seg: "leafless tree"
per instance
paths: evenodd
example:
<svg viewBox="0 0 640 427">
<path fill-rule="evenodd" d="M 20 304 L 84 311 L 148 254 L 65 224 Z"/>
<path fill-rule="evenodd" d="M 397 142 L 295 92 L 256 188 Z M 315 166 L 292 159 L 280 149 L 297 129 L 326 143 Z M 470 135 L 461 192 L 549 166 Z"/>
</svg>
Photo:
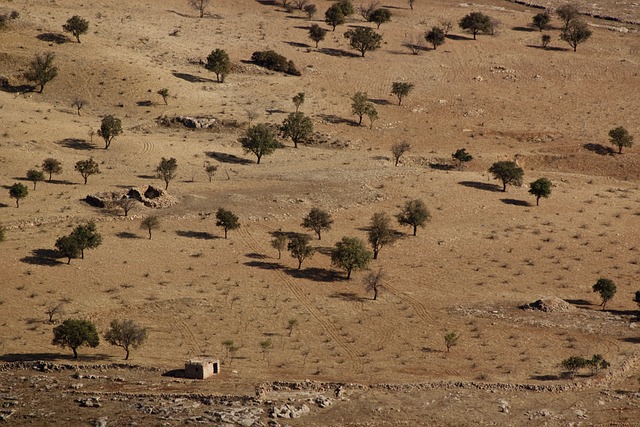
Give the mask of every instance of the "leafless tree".
<svg viewBox="0 0 640 427">
<path fill-rule="evenodd" d="M 424 46 L 425 42 L 423 34 L 419 34 L 413 36 L 407 37 L 403 45 L 408 48 L 413 55 L 418 55 L 424 50 Z"/>
<path fill-rule="evenodd" d="M 377 272 L 371 272 L 364 278 L 363 283 L 364 281 L 366 291 L 373 291 L 374 295 L 373 300 L 377 300 L 378 292 L 384 287 L 383 284 L 386 275 L 385 274 L 381 267 Z"/>
<path fill-rule="evenodd" d="M 378 10 L 379 2 L 378 0 L 374 0 L 365 5 L 364 4 L 360 5 L 358 9 L 360 14 L 365 20 L 365 21 L 369 21 L 369 17 L 377 8 Z"/>
<path fill-rule="evenodd" d="M 61 302 L 57 303 L 53 303 L 47 306 L 46 314 L 49 316 L 49 323 L 54 323 L 54 316 L 58 315 L 61 319 L 64 314 L 64 302 Z"/>
<path fill-rule="evenodd" d="M 123 209 L 124 213 L 124 216 L 128 216 L 129 211 L 132 209 L 139 203 L 136 199 L 128 197 L 126 197 L 116 202 L 117 206 L 118 206 Z"/>
<path fill-rule="evenodd" d="M 75 97 L 72 102 L 72 107 L 76 108 L 77 110 L 77 115 L 80 116 L 81 114 L 81 110 L 84 106 L 88 104 L 89 103 L 85 100 L 77 97 Z"/>
<path fill-rule="evenodd" d="M 199 18 L 203 18 L 207 8 L 209 4 L 209 0 L 189 0 L 189 4 L 192 8 L 196 9 L 199 13 Z"/>
</svg>

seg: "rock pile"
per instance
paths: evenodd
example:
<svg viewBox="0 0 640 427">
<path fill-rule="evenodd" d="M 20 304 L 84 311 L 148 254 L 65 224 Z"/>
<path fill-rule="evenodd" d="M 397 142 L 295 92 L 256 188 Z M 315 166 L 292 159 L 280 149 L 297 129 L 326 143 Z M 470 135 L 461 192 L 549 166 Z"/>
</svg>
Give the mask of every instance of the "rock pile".
<svg viewBox="0 0 640 427">
<path fill-rule="evenodd" d="M 85 200 L 89 205 L 100 208 L 114 208 L 121 200 L 128 199 L 133 199 L 138 201 L 148 207 L 153 208 L 164 208 L 169 207 L 177 203 L 177 200 L 173 197 L 165 190 L 149 185 L 145 186 L 118 191 L 97 193 L 86 196 Z"/>
<path fill-rule="evenodd" d="M 557 297 L 545 297 L 534 302 L 527 304 L 522 305 L 520 308 L 527 310 L 536 310 L 546 312 L 564 312 L 574 310 L 573 306 L 562 299 Z"/>
</svg>

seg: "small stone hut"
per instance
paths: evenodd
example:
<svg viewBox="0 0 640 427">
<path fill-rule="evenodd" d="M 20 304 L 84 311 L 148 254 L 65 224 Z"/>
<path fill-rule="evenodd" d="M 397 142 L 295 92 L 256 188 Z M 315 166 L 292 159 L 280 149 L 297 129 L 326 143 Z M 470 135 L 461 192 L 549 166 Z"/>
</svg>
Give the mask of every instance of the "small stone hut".
<svg viewBox="0 0 640 427">
<path fill-rule="evenodd" d="M 220 364 L 219 360 L 211 358 L 198 358 L 185 361 L 185 378 L 198 379 L 205 379 L 214 375 L 218 375 L 220 371 Z"/>
</svg>

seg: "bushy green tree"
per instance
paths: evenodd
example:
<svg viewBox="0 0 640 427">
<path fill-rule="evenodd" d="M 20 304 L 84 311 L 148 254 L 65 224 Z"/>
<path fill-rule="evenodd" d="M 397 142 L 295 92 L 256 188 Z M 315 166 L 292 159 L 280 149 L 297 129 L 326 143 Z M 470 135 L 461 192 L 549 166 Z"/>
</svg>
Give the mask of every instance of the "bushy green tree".
<svg viewBox="0 0 640 427">
<path fill-rule="evenodd" d="M 55 243 L 55 246 L 61 256 L 66 257 L 68 260 L 67 264 L 70 264 L 71 259 L 80 257 L 81 250 L 77 239 L 70 235 L 68 236 L 63 236 L 57 239 Z"/>
<path fill-rule="evenodd" d="M 310 118 L 306 116 L 301 112 L 296 112 L 294 113 L 290 113 L 287 118 L 285 118 L 280 128 L 282 137 L 289 138 L 293 141 L 295 148 L 298 148 L 298 144 L 306 141 L 313 133 L 313 124 Z"/>
<path fill-rule="evenodd" d="M 507 184 L 518 186 L 522 185 L 522 179 L 524 174 L 524 170 L 518 166 L 514 161 L 500 161 L 492 164 L 488 171 L 493 175 L 495 179 L 499 179 L 503 182 L 503 187 L 502 191 L 505 192 Z"/>
<path fill-rule="evenodd" d="M 298 270 L 300 270 L 302 263 L 305 259 L 310 258 L 314 254 L 315 250 L 314 248 L 310 246 L 310 241 L 311 239 L 309 235 L 301 233 L 294 233 L 290 238 L 287 247 L 292 257 L 298 260 Z"/>
<path fill-rule="evenodd" d="M 476 35 L 481 32 L 486 34 L 490 34 L 494 29 L 495 22 L 492 18 L 485 14 L 481 12 L 472 12 L 460 19 L 459 24 L 460 28 L 473 34 L 473 39 L 476 40 Z"/>
<path fill-rule="evenodd" d="M 223 208 L 219 208 L 216 213 L 216 226 L 222 227 L 224 230 L 224 238 L 227 239 L 228 230 L 234 230 L 240 227 L 239 217 L 232 212 Z"/>
<path fill-rule="evenodd" d="M 314 4 L 307 4 L 303 6 L 303 10 L 307 16 L 308 20 L 311 20 L 313 17 L 317 12 L 317 6 Z"/>
<path fill-rule="evenodd" d="M 123 348 L 126 351 L 125 360 L 129 360 L 130 349 L 136 349 L 146 341 L 147 337 L 147 328 L 142 327 L 132 320 L 118 320 L 116 319 L 111 321 L 109 329 L 106 332 L 104 338 L 109 344 Z"/>
<path fill-rule="evenodd" d="M 560 38 L 568 43 L 572 47 L 575 53 L 578 45 L 584 42 L 590 38 L 593 32 L 588 28 L 588 24 L 584 21 L 580 19 L 575 19 L 570 21 L 566 28 L 564 28 L 561 34 Z"/>
<path fill-rule="evenodd" d="M 459 170 L 461 168 L 463 163 L 465 163 L 470 162 L 473 158 L 473 156 L 467 152 L 465 148 L 461 148 L 457 150 L 452 154 L 452 158 L 456 163 Z"/>
<path fill-rule="evenodd" d="M 27 186 L 21 183 L 14 183 L 9 189 L 9 193 L 10 197 L 16 199 L 16 207 L 19 208 L 19 204 L 20 200 L 26 198 L 29 193 Z"/>
<path fill-rule="evenodd" d="M 629 148 L 633 146 L 633 136 L 629 134 L 626 128 L 621 126 L 614 128 L 609 131 L 610 143 L 618 148 L 618 154 L 622 154 L 623 147 L 627 147 Z"/>
<path fill-rule="evenodd" d="M 543 31 L 543 30 L 548 28 L 551 18 L 547 10 L 546 12 L 539 13 L 535 15 L 532 19 L 532 26 L 539 29 L 539 31 Z"/>
<path fill-rule="evenodd" d="M 381 46 L 382 40 L 382 36 L 370 28 L 362 27 L 356 27 L 345 32 L 344 37 L 348 39 L 351 47 L 360 52 L 362 57 L 365 57 L 365 52 L 376 50 Z"/>
<path fill-rule="evenodd" d="M 358 125 L 362 125 L 362 120 L 364 115 L 365 115 L 373 108 L 373 104 L 368 100 L 368 96 L 366 92 L 357 92 L 351 97 L 352 103 L 351 105 L 353 114 L 358 115 L 359 119 Z"/>
<path fill-rule="evenodd" d="M 177 160 L 174 158 L 167 159 L 164 157 L 162 157 L 161 161 L 157 167 L 156 172 L 157 176 L 165 182 L 165 190 L 167 190 L 170 182 L 176 175 L 178 167 Z"/>
<path fill-rule="evenodd" d="M 78 43 L 80 43 L 80 35 L 87 33 L 89 26 L 89 22 L 81 17 L 76 15 L 67 20 L 66 24 L 63 25 L 63 30 L 72 34 L 76 38 Z"/>
<path fill-rule="evenodd" d="M 81 258 L 84 259 L 84 249 L 94 249 L 101 245 L 102 241 L 102 236 L 98 233 L 96 225 L 94 221 L 91 221 L 86 224 L 76 226 L 70 236 L 76 240 L 78 248 L 80 251 Z"/>
<path fill-rule="evenodd" d="M 377 212 L 372 217 L 367 234 L 369 243 L 371 244 L 373 251 L 373 258 L 374 260 L 378 258 L 378 254 L 382 247 L 392 243 L 395 239 L 395 232 L 391 227 L 391 219 L 385 212 Z"/>
<path fill-rule="evenodd" d="M 55 54 L 51 52 L 49 52 L 42 54 L 37 54 L 30 64 L 29 68 L 24 75 L 26 79 L 39 85 L 40 85 L 39 93 L 42 93 L 46 84 L 55 78 L 58 74 L 58 68 L 53 63 L 55 58 Z"/>
<path fill-rule="evenodd" d="M 423 201 L 419 199 L 415 199 L 406 202 L 400 213 L 396 217 L 400 225 L 405 225 L 413 227 L 413 235 L 416 236 L 418 227 L 424 228 L 427 222 L 431 219 L 431 215 Z"/>
<path fill-rule="evenodd" d="M 397 142 L 392 145 L 391 150 L 394 160 L 394 165 L 397 166 L 399 162 L 401 157 L 410 149 L 410 144 L 406 142 Z"/>
<path fill-rule="evenodd" d="M 257 158 L 257 164 L 260 164 L 261 158 L 265 155 L 273 154 L 279 146 L 274 133 L 268 125 L 264 124 L 257 124 L 257 125 L 249 127 L 245 135 L 239 140 L 246 154 L 247 153 L 252 152 Z"/>
<path fill-rule="evenodd" d="M 456 346 L 460 337 L 460 335 L 454 332 L 449 332 L 444 335 L 444 340 L 447 351 L 448 352 L 449 352 L 451 347 Z"/>
<path fill-rule="evenodd" d="M 425 40 L 433 46 L 434 50 L 436 50 L 438 46 L 444 44 L 446 40 L 446 36 L 445 32 L 442 28 L 438 27 L 432 27 L 425 35 Z"/>
<path fill-rule="evenodd" d="M 357 270 L 363 270 L 367 268 L 373 256 L 373 253 L 367 249 L 365 244 L 361 239 L 353 237 L 343 237 L 341 241 L 337 242 L 331 254 L 331 260 L 333 265 L 339 268 L 343 268 L 347 273 L 347 280 L 350 279 L 352 271 Z"/>
<path fill-rule="evenodd" d="M 99 128 L 97 134 L 104 139 L 105 143 L 105 149 L 108 149 L 112 142 L 115 137 L 119 135 L 123 132 L 122 123 L 120 119 L 112 115 L 107 115 L 102 118 L 101 123 L 100 130 Z"/>
<path fill-rule="evenodd" d="M 63 348 L 68 347 L 72 349 L 74 357 L 77 359 L 77 349 L 81 346 L 86 346 L 94 348 L 99 345 L 99 336 L 95 326 L 90 320 L 74 319 L 67 319 L 60 325 L 53 329 L 54 339 L 53 337 L 52 344 Z"/>
<path fill-rule="evenodd" d="M 398 99 L 398 105 L 402 105 L 402 100 L 413 90 L 414 84 L 407 82 L 393 82 L 392 87 L 391 94 L 395 95 Z"/>
<path fill-rule="evenodd" d="M 605 278 L 601 278 L 592 286 L 593 292 L 597 292 L 600 294 L 602 301 L 601 305 L 603 310 L 605 310 L 607 304 L 614 296 L 616 292 L 617 288 L 615 284 L 612 280 Z"/>
<path fill-rule="evenodd" d="M 310 211 L 303 219 L 302 226 L 305 228 L 313 230 L 317 235 L 319 240 L 321 240 L 321 232 L 324 230 L 330 230 L 333 223 L 334 222 L 329 212 L 326 211 L 319 208 L 314 207 Z"/>
<path fill-rule="evenodd" d="M 280 233 L 278 233 L 271 242 L 271 246 L 278 251 L 278 259 L 281 259 L 281 255 L 283 250 L 287 248 L 287 238 L 284 234 Z"/>
<path fill-rule="evenodd" d="M 315 47 L 318 48 L 318 45 L 320 41 L 324 40 L 327 32 L 328 31 L 323 28 L 322 28 L 317 24 L 313 24 L 309 29 L 309 38 L 313 41 L 315 42 Z"/>
<path fill-rule="evenodd" d="M 540 198 L 547 198 L 551 195 L 552 189 L 552 182 L 548 179 L 543 177 L 538 179 L 530 184 L 529 193 L 536 197 L 536 204 L 538 207 Z"/>
<path fill-rule="evenodd" d="M 207 62 L 205 65 L 206 69 L 215 73 L 218 82 L 224 82 L 225 78 L 231 71 L 231 63 L 227 52 L 221 49 L 215 49 L 209 54 L 207 58 Z"/>
<path fill-rule="evenodd" d="M 390 22 L 391 20 L 392 14 L 390 10 L 385 8 L 378 8 L 373 11 L 368 17 L 368 21 L 376 24 L 378 29 L 380 28 L 381 24 Z"/>
<path fill-rule="evenodd" d="M 304 104 L 305 100 L 305 93 L 303 92 L 299 92 L 292 98 L 292 102 L 293 102 L 296 109 L 296 113 L 298 112 L 300 107 Z"/>
<path fill-rule="evenodd" d="M 84 180 L 84 184 L 87 184 L 88 177 L 94 174 L 99 174 L 100 172 L 98 163 L 93 160 L 91 157 L 90 159 L 78 161 L 75 165 L 74 169 L 81 174 Z"/>
<path fill-rule="evenodd" d="M 341 7 L 335 2 L 331 7 L 329 7 L 325 13 L 325 21 L 330 27 L 331 25 L 333 32 L 337 26 L 345 23 L 346 18 L 343 12 Z"/>
<path fill-rule="evenodd" d="M 62 166 L 60 161 L 56 159 L 52 158 L 48 158 L 43 161 L 42 166 L 43 171 L 49 174 L 49 178 L 48 181 L 51 182 L 52 178 L 52 174 L 60 174 L 62 171 Z"/>
<path fill-rule="evenodd" d="M 45 175 L 44 177 L 44 172 L 39 170 L 33 169 L 29 169 L 31 170 L 28 170 L 26 175 L 27 179 L 33 182 L 33 189 L 35 192 L 37 183 L 41 181 L 44 181 Z"/>
</svg>

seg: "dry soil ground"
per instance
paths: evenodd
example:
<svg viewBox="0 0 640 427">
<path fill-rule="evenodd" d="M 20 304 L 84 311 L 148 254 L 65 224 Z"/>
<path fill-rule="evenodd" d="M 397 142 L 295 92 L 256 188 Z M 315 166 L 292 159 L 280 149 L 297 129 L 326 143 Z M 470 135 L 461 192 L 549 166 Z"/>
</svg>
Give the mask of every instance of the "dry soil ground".
<svg viewBox="0 0 640 427">
<path fill-rule="evenodd" d="M 500 1 L 469 3 L 417 1 L 413 12 L 403 0 L 384 1 L 393 12 L 393 22 L 382 25 L 383 46 L 360 59 L 341 36 L 350 25 L 367 25 L 357 16 L 328 35 L 317 50 L 307 36 L 308 20 L 265 1 L 217 0 L 202 20 L 182 1 L 12 1 L 0 2 L 3 11 L 18 10 L 21 17 L 0 33 L 0 73 L 15 87 L 28 83 L 21 77 L 35 53 L 54 51 L 60 75 L 46 86 L 44 93 L 0 91 L 0 183 L 8 189 L 49 156 L 63 161 L 63 173 L 41 184 L 16 208 L 6 189 L 0 197 L 0 223 L 7 228 L 7 240 L 0 245 L 0 359 L 8 364 L 0 375 L 0 396 L 11 424 L 85 424 L 106 415 L 109 425 L 180 425 L 203 412 L 202 397 L 181 397 L 181 393 L 253 395 L 255 384 L 279 380 L 354 383 L 333 405 L 287 423 L 291 425 L 576 425 L 640 425 L 637 308 L 632 299 L 640 274 L 640 148 L 634 147 L 617 156 L 608 151 L 608 129 L 623 125 L 639 139 L 640 35 L 634 26 L 590 19 L 594 36 L 573 53 L 553 29 L 551 49 L 539 49 L 540 33 L 525 28 L 539 10 Z M 52 346 L 46 307 L 64 301 L 66 318 L 89 318 L 104 332 L 113 318 L 131 318 L 149 328 L 149 339 L 129 360 L 143 369 L 91 368 L 91 364 L 121 363 L 122 350 L 102 342 L 97 349 L 80 348 L 81 372 L 101 372 L 78 389 L 69 370 L 50 372 L 17 369 L 10 362 L 38 360 L 70 364 L 69 351 Z M 330 265 L 329 251 L 342 236 L 366 237 L 366 228 L 373 212 L 397 213 L 407 199 L 423 199 L 433 215 L 427 227 L 384 248 L 372 268 L 386 271 L 386 286 L 376 302 L 363 288 L 361 271 L 349 281 Z M 294 108 L 290 98 L 302 90 L 307 96 L 302 108 L 328 142 L 294 149 L 290 142 L 259 165 L 236 142 L 247 126 L 247 111 L 257 112 L 256 122 L 280 123 Z M 162 157 L 176 157 L 180 170 L 168 190 L 180 203 L 161 211 L 138 207 L 127 216 L 90 207 L 81 200 L 91 193 L 159 183 L 153 172 Z M 315 205 L 331 212 L 336 223 L 314 245 L 318 252 L 299 270 L 286 252 L 280 260 L 269 244 L 274 231 L 301 231 L 302 217 Z M 413 55 L 402 44 L 445 19 L 455 22 L 476 9 L 501 21 L 499 33 L 474 40 L 455 26 L 443 47 Z M 70 264 L 51 257 L 55 240 L 90 218 L 97 222 L 103 244 Z M 160 376 L 199 354 L 223 357 L 223 374 L 214 380 L 195 382 Z M 560 380 L 558 362 L 572 355 L 587 357 L 602 353 L 612 368 L 592 379 Z M 525 185 L 501 192 L 485 170 L 495 161 L 516 158 L 525 170 Z M 272 49 L 293 60 L 302 71 L 300 78 L 267 72 L 248 62 L 253 51 Z M 206 115 L 237 124 L 212 131 L 159 126 L 156 118 L 176 115 Z M 227 50 L 237 70 L 221 84 L 197 62 L 217 47 Z M 350 95 L 366 90 L 380 114 L 373 126 L 357 126 L 350 110 Z M 89 19 L 91 27 L 80 43 L 50 41 L 74 13 Z M 122 117 L 124 132 L 107 151 L 94 133 L 105 113 Z M 555 313 L 524 311 L 517 307 L 545 296 L 567 299 L 573 310 Z M 238 213 L 242 226 L 224 240 L 212 214 L 221 206 Z M 591 287 L 600 276 L 615 280 L 618 293 L 603 312 Z M 544 175 L 554 182 L 553 194 L 538 207 L 527 191 L 528 183 Z M 79 393 L 121 392 L 101 408 L 79 408 L 76 399 Z M 92 156 L 103 171 L 84 185 L 72 165 Z M 464 146 L 475 158 L 463 171 L 446 169 L 451 153 Z M 393 81 L 411 81 L 416 87 L 400 107 L 389 93 Z M 637 4 L 596 5 L 626 19 L 638 19 Z M 162 224 L 150 241 L 139 227 L 142 217 L 159 214 Z M 409 141 L 412 150 L 394 168 L 389 147 L 397 141 Z M 446 353 L 442 335 L 453 331 L 461 335 L 458 345 Z M 241 347 L 233 358 L 225 357 L 221 342 L 230 339 Z M 79 117 L 70 105 L 75 96 L 90 101 Z M 220 166 L 211 184 L 203 173 L 205 161 Z M 155 92 L 165 86 L 173 95 L 166 106 Z M 319 25 L 329 1 L 317 0 Z M 293 396 L 274 392 L 265 398 L 278 402 Z M 285 327 L 290 318 L 300 322 L 290 337 Z M 263 354 L 258 344 L 269 338 L 274 348 Z M 534 391 L 509 385 L 525 384 L 546 389 Z M 170 413 L 148 409 L 152 405 L 173 408 Z M 418 384 L 388 389 L 379 384 Z M 299 391 L 294 400 L 309 397 Z"/>
</svg>

